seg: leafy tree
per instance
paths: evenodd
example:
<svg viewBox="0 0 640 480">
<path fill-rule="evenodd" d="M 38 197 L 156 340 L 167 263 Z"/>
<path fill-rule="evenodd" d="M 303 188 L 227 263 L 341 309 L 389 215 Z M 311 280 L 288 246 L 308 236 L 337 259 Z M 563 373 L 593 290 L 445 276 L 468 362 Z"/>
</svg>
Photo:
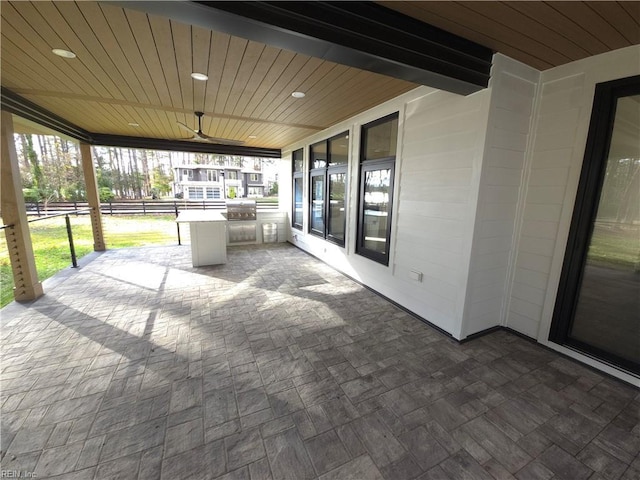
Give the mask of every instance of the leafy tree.
<svg viewBox="0 0 640 480">
<path fill-rule="evenodd" d="M 152 190 L 155 190 L 158 194 L 158 196 L 165 196 L 171 193 L 171 188 L 172 176 L 165 174 L 164 170 L 159 165 L 153 169 L 152 174 L 152 180 L 151 182 Z"/>
</svg>

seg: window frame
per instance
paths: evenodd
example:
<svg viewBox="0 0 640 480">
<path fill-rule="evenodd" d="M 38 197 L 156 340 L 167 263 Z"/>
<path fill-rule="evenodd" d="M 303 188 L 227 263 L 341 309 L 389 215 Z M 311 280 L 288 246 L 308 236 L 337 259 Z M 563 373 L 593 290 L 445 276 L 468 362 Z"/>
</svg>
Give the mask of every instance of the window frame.
<svg viewBox="0 0 640 480">
<path fill-rule="evenodd" d="M 389 156 L 367 160 L 365 156 L 367 149 L 367 139 L 366 130 L 384 123 L 395 120 L 399 122 L 399 112 L 395 112 L 370 122 L 362 125 L 360 131 L 360 150 L 358 172 L 358 215 L 355 253 L 383 265 L 388 266 L 390 261 L 392 220 L 393 216 L 393 199 L 395 184 L 395 167 L 396 163 L 398 139 L 396 135 L 396 155 Z M 390 169 L 390 178 L 388 196 L 388 210 L 385 241 L 387 246 L 384 253 L 365 247 L 365 197 L 365 172 Z M 400 129 L 398 124 L 397 135 Z"/>
<path fill-rule="evenodd" d="M 570 333 L 578 304 L 578 296 L 582 283 L 593 226 L 596 220 L 612 138 L 618 99 L 633 95 L 640 95 L 640 75 L 608 81 L 596 84 L 590 121 L 581 170 L 564 257 L 551 323 L 547 337 L 549 341 L 561 346 L 572 349 L 635 375 L 640 375 L 640 364 L 573 337 Z"/>
<path fill-rule="evenodd" d="M 304 149 L 300 148 L 292 152 L 292 206 L 291 227 L 299 230 L 303 230 L 304 214 Z M 301 210 L 302 218 L 300 223 L 296 223 L 296 181 L 300 181 L 301 195 Z M 301 168 L 296 171 L 296 161 L 301 161 Z M 298 154 L 300 158 L 297 158 Z"/>
<path fill-rule="evenodd" d="M 313 235 L 342 247 L 346 245 L 346 222 L 348 182 L 349 148 L 347 145 L 347 161 L 344 163 L 332 164 L 331 159 L 332 154 L 331 149 L 331 142 L 345 136 L 349 145 L 350 132 L 347 130 L 321 141 L 315 143 L 309 146 L 309 200 L 308 205 L 309 221 L 308 232 Z M 343 225 L 344 239 L 336 236 L 330 232 L 331 224 L 330 225 L 331 218 L 330 177 L 334 174 L 344 174 L 345 184 L 344 212 Z M 313 185 L 313 177 L 323 177 L 323 207 L 322 211 L 323 229 L 321 231 L 313 227 L 313 200 L 314 196 Z M 311 163 L 313 160 L 313 148 L 318 145 L 324 144 L 326 154 L 326 158 L 323 166 L 315 168 L 311 168 Z"/>
<path fill-rule="evenodd" d="M 207 169 L 206 172 L 207 181 L 210 182 L 219 182 L 219 174 L 218 170 L 212 169 Z"/>
</svg>

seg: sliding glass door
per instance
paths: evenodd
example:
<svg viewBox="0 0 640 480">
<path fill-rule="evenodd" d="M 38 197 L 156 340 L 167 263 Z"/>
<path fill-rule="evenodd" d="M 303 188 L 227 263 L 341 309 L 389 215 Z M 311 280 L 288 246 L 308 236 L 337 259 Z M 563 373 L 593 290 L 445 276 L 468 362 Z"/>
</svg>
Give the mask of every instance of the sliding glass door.
<svg viewBox="0 0 640 480">
<path fill-rule="evenodd" d="M 640 373 L 640 78 L 632 78 L 599 85 L 596 94 L 585 159 L 550 338 L 553 341 L 576 349 L 631 372 Z"/>
</svg>

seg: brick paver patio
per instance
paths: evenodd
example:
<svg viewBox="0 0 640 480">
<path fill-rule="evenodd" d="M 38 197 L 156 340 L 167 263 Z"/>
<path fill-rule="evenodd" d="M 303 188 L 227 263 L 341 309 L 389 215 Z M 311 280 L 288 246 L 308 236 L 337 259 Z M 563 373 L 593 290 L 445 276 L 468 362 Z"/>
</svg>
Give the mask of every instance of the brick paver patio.
<svg viewBox="0 0 640 480">
<path fill-rule="evenodd" d="M 12 304 L 2 310 L 2 471 L 34 472 L 38 478 L 95 479 L 320 479 L 324 480 L 427 479 L 640 479 L 640 395 L 636 389 L 603 376 L 517 336 L 500 331 L 460 345 L 291 245 L 230 247 L 227 265 L 192 269 L 189 247 L 157 247 L 108 251 L 46 283 L 46 295 L 30 305 Z"/>
</svg>

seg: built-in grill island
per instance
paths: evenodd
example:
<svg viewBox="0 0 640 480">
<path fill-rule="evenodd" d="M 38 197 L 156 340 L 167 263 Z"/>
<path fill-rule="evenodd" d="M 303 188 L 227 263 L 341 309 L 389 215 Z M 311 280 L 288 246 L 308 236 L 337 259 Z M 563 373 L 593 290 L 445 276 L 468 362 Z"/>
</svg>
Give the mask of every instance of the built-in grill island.
<svg viewBox="0 0 640 480">
<path fill-rule="evenodd" d="M 227 220 L 228 244 L 251 243 L 255 243 L 257 236 L 256 234 L 257 228 L 256 204 L 255 200 L 241 199 L 243 200 L 229 200 L 226 202 L 227 210 L 226 214 Z"/>
</svg>

